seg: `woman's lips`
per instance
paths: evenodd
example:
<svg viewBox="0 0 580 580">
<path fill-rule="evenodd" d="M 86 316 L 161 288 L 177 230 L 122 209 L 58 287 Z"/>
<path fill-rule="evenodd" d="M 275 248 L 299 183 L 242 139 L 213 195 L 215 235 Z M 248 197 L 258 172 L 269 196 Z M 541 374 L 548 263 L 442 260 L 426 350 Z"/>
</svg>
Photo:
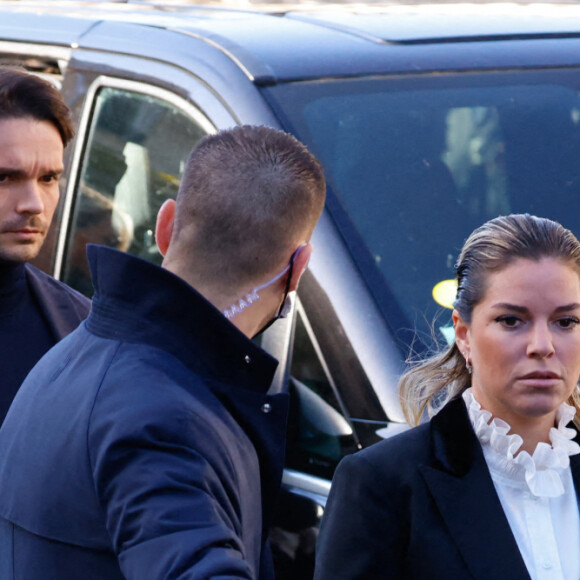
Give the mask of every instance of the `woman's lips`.
<svg viewBox="0 0 580 580">
<path fill-rule="evenodd" d="M 548 387 L 552 386 L 556 383 L 562 379 L 557 373 L 549 371 L 535 371 L 519 377 L 519 381 L 531 386 L 542 387 Z"/>
</svg>

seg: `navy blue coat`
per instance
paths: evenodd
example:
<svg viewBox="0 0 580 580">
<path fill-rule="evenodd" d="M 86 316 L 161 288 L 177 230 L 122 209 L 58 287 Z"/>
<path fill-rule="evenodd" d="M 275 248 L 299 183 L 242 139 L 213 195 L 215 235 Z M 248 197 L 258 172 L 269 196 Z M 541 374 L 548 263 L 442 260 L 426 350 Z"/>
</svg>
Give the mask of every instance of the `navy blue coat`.
<svg viewBox="0 0 580 580">
<path fill-rule="evenodd" d="M 471 426 L 463 400 L 459 398 L 452 401 L 428 423 L 381 442 L 344 459 L 335 474 L 317 545 L 316 580 L 377 579 L 402 580 L 436 579 L 471 580 L 529 580 L 529 575 L 491 479 L 481 446 Z M 576 490 L 580 489 L 580 455 L 570 457 Z"/>
<path fill-rule="evenodd" d="M 91 305 L 91 301 L 83 295 L 30 264 L 25 264 L 25 275 L 32 293 L 35 298 L 44 317 L 55 339 L 55 344 L 75 329 L 88 315 Z"/>
<path fill-rule="evenodd" d="M 96 294 L 89 319 L 49 352 L 32 371 L 19 392 L 0 432 L 0 578 L 73 580 L 252 578 L 272 578 L 271 563 L 265 544 L 267 526 L 275 504 L 282 474 L 287 404 L 286 395 L 267 396 L 277 362 L 251 342 L 185 282 L 157 266 L 108 248 L 88 247 Z"/>
<path fill-rule="evenodd" d="M 2 330 L 0 334 L 0 350 L 4 355 L 0 366 L 4 375 L 0 379 L 0 425 L 3 420 L 15 395 L 29 371 L 43 354 L 73 330 L 87 317 L 90 307 L 90 300 L 76 291 L 29 264 L 3 264 L 1 268 L 1 289 L 2 297 L 0 307 Z M 5 276 L 6 271 L 12 272 L 16 275 L 11 279 Z"/>
</svg>

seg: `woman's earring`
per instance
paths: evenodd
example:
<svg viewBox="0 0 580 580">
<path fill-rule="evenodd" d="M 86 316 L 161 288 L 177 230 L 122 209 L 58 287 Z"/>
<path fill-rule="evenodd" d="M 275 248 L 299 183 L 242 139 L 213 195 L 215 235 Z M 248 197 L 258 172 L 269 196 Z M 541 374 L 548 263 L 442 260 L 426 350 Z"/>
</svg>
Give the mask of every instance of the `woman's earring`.
<svg viewBox="0 0 580 580">
<path fill-rule="evenodd" d="M 465 356 L 465 364 L 467 372 L 470 374 L 472 373 L 472 366 L 469 360 L 469 357 L 466 353 Z"/>
</svg>

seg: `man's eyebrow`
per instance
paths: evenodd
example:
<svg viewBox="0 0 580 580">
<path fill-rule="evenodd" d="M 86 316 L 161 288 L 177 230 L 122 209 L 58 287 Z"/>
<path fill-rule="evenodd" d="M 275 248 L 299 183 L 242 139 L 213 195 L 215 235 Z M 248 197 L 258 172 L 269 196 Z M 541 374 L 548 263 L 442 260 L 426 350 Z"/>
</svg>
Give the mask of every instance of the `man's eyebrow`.
<svg viewBox="0 0 580 580">
<path fill-rule="evenodd" d="M 28 174 L 24 169 L 4 168 L 0 167 L 0 174 L 6 176 L 16 178 L 24 177 Z M 60 167 L 46 170 L 41 173 L 44 175 L 59 177 L 64 171 L 64 167 Z"/>
<path fill-rule="evenodd" d="M 57 169 L 50 169 L 43 173 L 45 175 L 54 176 L 58 177 L 59 176 L 64 172 L 64 168 L 59 168 Z"/>
<path fill-rule="evenodd" d="M 11 168 L 4 168 L 0 167 L 0 174 L 3 175 L 11 177 L 20 177 L 25 175 L 26 174 L 24 170 Z"/>
</svg>

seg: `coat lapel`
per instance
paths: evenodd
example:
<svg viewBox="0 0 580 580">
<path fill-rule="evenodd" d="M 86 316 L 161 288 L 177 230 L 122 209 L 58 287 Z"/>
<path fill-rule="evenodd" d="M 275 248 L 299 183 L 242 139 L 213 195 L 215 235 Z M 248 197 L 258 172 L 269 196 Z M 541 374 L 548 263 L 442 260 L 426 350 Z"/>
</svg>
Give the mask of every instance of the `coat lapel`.
<svg viewBox="0 0 580 580">
<path fill-rule="evenodd" d="M 480 445 L 473 431 L 462 399 L 457 399 L 445 407 L 431 422 L 432 443 L 435 460 L 433 466 L 422 466 L 420 470 L 445 523 L 473 577 L 482 580 L 529 580 L 529 575 L 492 482 Z"/>
<path fill-rule="evenodd" d="M 80 298 L 76 304 L 62 288 L 43 279 L 43 274 L 27 265 L 25 270 L 27 280 L 32 293 L 55 339 L 56 343 L 72 332 L 87 315 L 90 303 L 87 299 L 87 306 L 80 307 Z"/>
</svg>

